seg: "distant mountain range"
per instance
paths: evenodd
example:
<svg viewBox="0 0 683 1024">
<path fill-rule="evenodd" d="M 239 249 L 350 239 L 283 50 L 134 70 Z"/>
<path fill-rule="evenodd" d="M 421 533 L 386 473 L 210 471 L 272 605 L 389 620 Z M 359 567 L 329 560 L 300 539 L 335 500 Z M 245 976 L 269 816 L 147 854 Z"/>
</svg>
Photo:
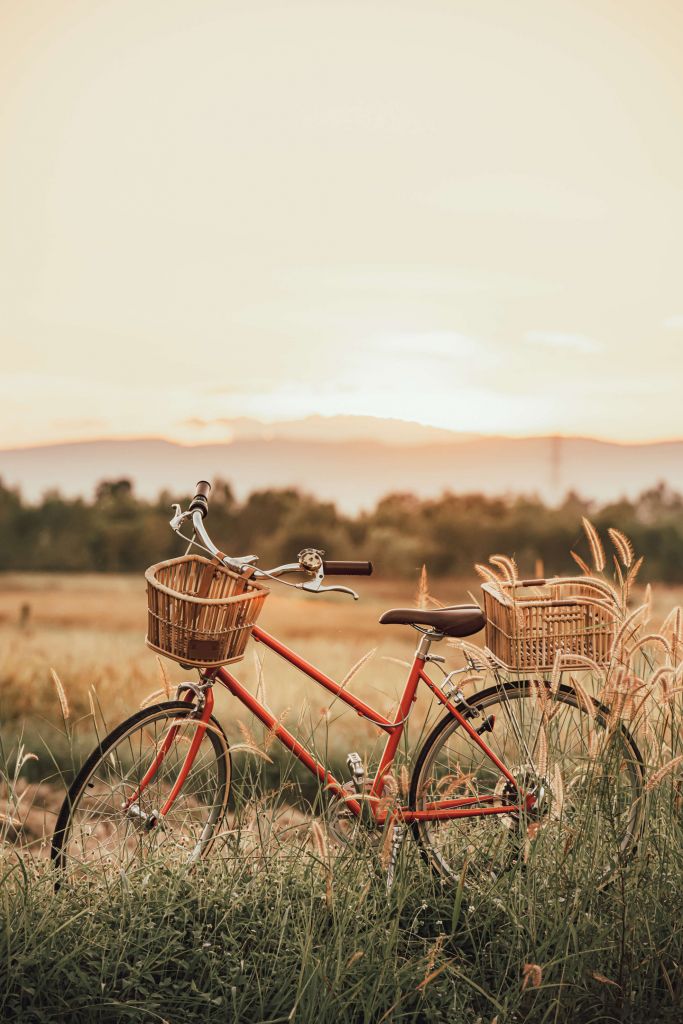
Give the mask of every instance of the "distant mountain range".
<svg viewBox="0 0 683 1024">
<path fill-rule="evenodd" d="M 390 491 L 412 492 L 422 497 L 438 495 L 444 490 L 497 494 L 538 494 L 550 503 L 557 501 L 570 489 L 602 502 L 636 494 L 662 481 L 683 493 L 683 440 L 624 445 L 582 438 L 514 438 L 459 435 L 415 424 L 353 417 L 315 417 L 295 423 L 268 425 L 242 420 L 224 424 L 231 442 L 187 446 L 156 439 L 96 440 L 0 451 L 0 477 L 6 485 L 19 486 L 26 497 L 33 501 L 48 489 L 57 488 L 65 495 L 90 495 L 99 480 L 129 477 L 140 495 L 151 497 L 166 489 L 176 496 L 189 492 L 197 478 L 220 478 L 228 480 L 239 498 L 258 488 L 296 486 L 351 512 L 370 506 Z"/>
</svg>

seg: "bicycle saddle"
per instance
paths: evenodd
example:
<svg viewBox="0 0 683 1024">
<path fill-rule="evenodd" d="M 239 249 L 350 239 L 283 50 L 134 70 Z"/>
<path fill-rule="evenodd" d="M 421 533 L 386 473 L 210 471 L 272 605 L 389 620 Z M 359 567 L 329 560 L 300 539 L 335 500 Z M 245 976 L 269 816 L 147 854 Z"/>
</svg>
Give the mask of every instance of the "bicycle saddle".
<svg viewBox="0 0 683 1024">
<path fill-rule="evenodd" d="M 401 624 L 429 626 L 442 635 L 453 637 L 465 637 L 478 632 L 484 627 L 486 620 L 482 611 L 475 605 L 463 605 L 427 610 L 405 608 L 389 609 L 379 619 L 380 624 Z"/>
</svg>

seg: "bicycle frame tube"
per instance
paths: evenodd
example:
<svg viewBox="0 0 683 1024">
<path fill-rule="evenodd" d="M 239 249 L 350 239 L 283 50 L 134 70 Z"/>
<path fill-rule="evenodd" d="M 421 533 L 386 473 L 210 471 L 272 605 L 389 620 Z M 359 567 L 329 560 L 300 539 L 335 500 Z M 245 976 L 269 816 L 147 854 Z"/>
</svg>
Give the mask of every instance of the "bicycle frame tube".
<svg viewBox="0 0 683 1024">
<path fill-rule="evenodd" d="M 416 654 L 393 723 L 275 638 L 258 627 L 253 627 L 253 637 L 354 709 L 359 715 L 389 734 L 377 772 L 364 799 L 369 803 L 374 818 L 378 825 L 385 824 L 388 812 L 379 808 L 387 776 L 393 761 L 421 679 L 513 787 L 518 788 L 514 777 L 458 709 L 433 682 L 424 670 L 425 658 Z M 357 815 L 361 815 L 361 801 L 351 797 L 341 784 L 224 666 L 209 673 L 217 680 L 250 711 L 328 788 L 343 798 L 351 811 Z M 398 807 L 389 813 L 404 822 L 474 817 L 495 814 L 508 814 L 528 809 L 534 798 L 519 795 L 521 803 L 489 806 L 494 800 L 493 796 L 467 797 L 431 802 L 424 810 L 414 811 L 407 807 Z M 173 787 L 160 813 L 161 818 L 168 813 L 191 768 L 203 737 L 214 703 L 211 687 L 207 687 L 201 716 L 197 720 L 197 729 Z M 156 773 L 177 733 L 178 726 L 172 726 L 134 795 L 126 801 L 125 809 L 137 800 Z M 186 699 L 192 700 L 189 692 Z"/>
<path fill-rule="evenodd" d="M 415 656 L 393 723 L 366 704 L 282 643 L 258 627 L 254 627 L 253 637 L 336 696 L 359 714 L 389 734 L 376 774 L 366 798 L 379 825 L 384 823 L 386 815 L 378 806 L 385 784 L 387 774 L 392 764 L 412 705 L 415 700 L 418 684 L 421 678 L 464 729 L 470 738 L 496 766 L 510 783 L 516 787 L 514 777 L 467 720 L 436 686 L 424 670 L 424 658 Z M 349 808 L 357 815 L 361 813 L 361 802 L 351 798 L 341 783 L 223 666 L 216 671 L 215 677 L 269 729 L 325 786 L 344 798 Z M 444 819 L 506 813 L 522 810 L 524 805 L 510 805 L 474 807 L 475 799 L 470 796 L 431 804 L 425 811 L 413 811 L 406 807 L 394 811 L 403 821 Z M 480 803 L 491 801 L 492 797 L 475 800 Z"/>
</svg>

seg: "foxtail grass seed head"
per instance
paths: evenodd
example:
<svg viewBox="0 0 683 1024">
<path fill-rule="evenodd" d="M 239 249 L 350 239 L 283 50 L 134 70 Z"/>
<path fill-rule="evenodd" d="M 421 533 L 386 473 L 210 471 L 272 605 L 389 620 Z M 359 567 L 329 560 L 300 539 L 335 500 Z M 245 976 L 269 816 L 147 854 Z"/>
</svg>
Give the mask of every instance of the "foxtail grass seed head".
<svg viewBox="0 0 683 1024">
<path fill-rule="evenodd" d="M 645 787 L 646 791 L 650 791 L 656 787 L 680 765 L 683 763 L 683 754 L 674 757 L 670 760 L 651 775 L 647 781 Z"/>
<path fill-rule="evenodd" d="M 624 567 L 628 568 L 632 564 L 634 556 L 633 546 L 629 538 L 619 530 L 614 528 L 608 528 L 608 534 L 613 544 Z"/>
<path fill-rule="evenodd" d="M 57 694 L 61 707 L 63 717 L 65 721 L 69 719 L 70 715 L 70 710 L 66 694 L 64 688 L 58 675 L 54 668 L 50 668 L 51 675 Z"/>
<path fill-rule="evenodd" d="M 489 557 L 489 562 L 501 571 L 506 581 L 514 584 L 519 579 L 517 565 L 514 558 L 501 554 L 496 554 Z"/>
<path fill-rule="evenodd" d="M 597 531 L 593 524 L 584 516 L 582 520 L 583 527 L 588 541 L 595 571 L 600 573 L 604 570 L 606 562 L 604 549 L 601 540 Z"/>
<path fill-rule="evenodd" d="M 424 563 L 421 570 L 415 599 L 417 608 L 423 610 L 429 607 L 429 589 L 427 569 Z"/>
<path fill-rule="evenodd" d="M 522 983 L 521 987 L 523 991 L 529 988 L 539 988 L 542 982 L 542 970 L 541 966 L 535 963 L 524 963 L 522 970 Z"/>
</svg>

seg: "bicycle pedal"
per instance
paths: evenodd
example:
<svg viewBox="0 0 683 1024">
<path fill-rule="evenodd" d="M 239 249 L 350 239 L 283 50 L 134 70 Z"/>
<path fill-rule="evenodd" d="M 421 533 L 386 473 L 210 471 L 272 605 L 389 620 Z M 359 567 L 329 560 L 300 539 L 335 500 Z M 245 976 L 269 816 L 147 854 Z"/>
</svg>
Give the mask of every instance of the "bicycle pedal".
<svg viewBox="0 0 683 1024">
<path fill-rule="evenodd" d="M 347 756 L 346 761 L 347 767 L 351 774 L 351 780 L 355 788 L 357 793 L 361 793 L 365 785 L 365 768 L 362 760 L 360 756 L 357 752 L 350 752 Z"/>
</svg>

